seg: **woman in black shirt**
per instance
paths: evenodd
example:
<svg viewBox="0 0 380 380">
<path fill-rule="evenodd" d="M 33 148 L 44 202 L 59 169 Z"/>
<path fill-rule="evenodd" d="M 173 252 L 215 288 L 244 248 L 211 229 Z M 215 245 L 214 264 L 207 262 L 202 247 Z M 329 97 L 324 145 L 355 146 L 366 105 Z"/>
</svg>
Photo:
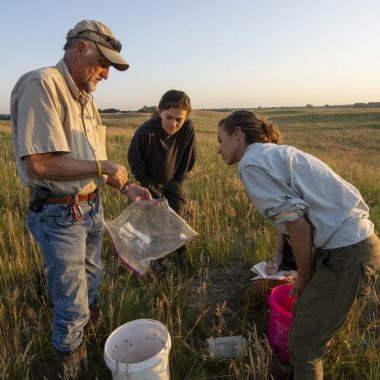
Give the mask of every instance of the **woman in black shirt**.
<svg viewBox="0 0 380 380">
<path fill-rule="evenodd" d="M 134 177 L 144 186 L 148 188 L 155 199 L 163 197 L 167 199 L 170 207 L 182 217 L 183 215 L 186 201 L 183 189 L 183 185 L 188 173 L 193 169 L 196 156 L 196 144 L 193 123 L 188 117 L 191 111 L 190 99 L 184 92 L 176 90 L 169 90 L 162 97 L 159 103 L 157 111 L 153 114 L 152 118 L 141 125 L 136 131 L 131 142 L 128 153 L 128 160 Z M 186 250 L 184 246 L 176 251 L 177 264 L 182 267 L 186 261 Z"/>
</svg>

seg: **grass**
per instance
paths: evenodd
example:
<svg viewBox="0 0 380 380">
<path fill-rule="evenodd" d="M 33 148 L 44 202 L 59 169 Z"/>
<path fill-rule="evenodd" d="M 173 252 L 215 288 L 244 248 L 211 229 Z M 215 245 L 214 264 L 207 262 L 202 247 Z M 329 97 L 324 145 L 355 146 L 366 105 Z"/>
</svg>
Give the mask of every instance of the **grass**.
<svg viewBox="0 0 380 380">
<path fill-rule="evenodd" d="M 244 293 L 249 286 L 250 268 L 253 264 L 272 255 L 275 242 L 273 227 L 259 216 L 250 203 L 236 174 L 236 168 L 226 166 L 217 154 L 216 129 L 217 123 L 227 113 L 208 111 L 194 111 L 192 118 L 196 126 L 198 145 L 198 160 L 186 186 L 189 197 L 188 222 L 201 235 L 189 245 L 189 253 L 194 269 L 192 276 L 182 275 L 175 271 L 160 279 L 150 274 L 140 278 L 127 271 L 114 255 L 110 238 L 106 235 L 102 256 L 105 266 L 105 276 L 101 288 L 101 306 L 104 316 L 101 332 L 87 334 L 91 377 L 106 380 L 112 378 L 102 359 L 104 340 L 118 326 L 128 321 L 140 318 L 151 318 L 159 320 L 167 326 L 172 338 L 170 361 L 172 379 L 267 379 L 271 353 L 259 323 L 256 327 L 249 307 L 245 302 Z M 41 379 L 54 357 L 50 336 L 52 311 L 49 302 L 41 294 L 36 274 L 42 266 L 42 259 L 37 246 L 27 232 L 25 225 L 27 210 L 27 191 L 20 183 L 14 162 L 9 122 L 0 122 L 0 180 L 2 187 L 0 194 L 0 267 L 0 379 Z M 380 225 L 380 109 L 361 110 L 329 109 L 280 110 L 256 110 L 259 114 L 270 117 L 279 126 L 284 138 L 284 142 L 302 149 L 322 159 L 339 174 L 357 187 L 371 208 L 371 218 L 378 232 Z M 376 379 L 380 378 L 379 335 L 380 306 L 373 300 L 364 300 L 356 305 L 344 328 L 333 341 L 325 361 L 325 374 L 330 379 Z M 126 165 L 128 145 L 135 129 L 148 115 L 129 114 L 125 115 L 104 115 L 103 122 L 109 126 L 107 139 L 109 158 Z M 217 361 L 208 357 L 205 338 L 229 334 L 246 336 L 249 341 L 249 355 L 245 358 Z M 103 188 L 102 193 L 106 219 L 114 219 L 127 205 L 125 198 L 111 189 Z"/>
</svg>

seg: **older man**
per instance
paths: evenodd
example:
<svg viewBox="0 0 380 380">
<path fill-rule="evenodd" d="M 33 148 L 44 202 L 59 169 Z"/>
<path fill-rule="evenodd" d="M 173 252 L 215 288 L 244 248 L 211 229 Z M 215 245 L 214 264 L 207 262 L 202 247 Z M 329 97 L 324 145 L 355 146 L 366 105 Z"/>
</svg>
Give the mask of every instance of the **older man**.
<svg viewBox="0 0 380 380">
<path fill-rule="evenodd" d="M 103 210 L 98 188 L 105 184 L 112 186 L 128 196 L 132 201 L 151 198 L 149 191 L 136 185 L 128 184 L 128 174 L 125 167 L 107 159 L 104 128 L 91 94 L 96 90 L 98 82 L 109 77 L 110 65 L 121 71 L 127 70 L 128 64 L 120 54 L 121 46 L 109 28 L 97 20 L 83 20 L 67 33 L 64 57 L 56 66 L 44 68 L 24 74 L 14 87 L 11 98 L 11 112 L 14 147 L 18 171 L 22 181 L 31 191 L 32 197 L 29 207 L 28 227 L 40 245 L 47 271 L 48 287 L 54 307 L 54 317 L 52 331 L 52 342 L 66 366 L 81 372 L 83 379 L 86 374 L 86 348 L 83 341 L 83 329 L 89 319 L 89 310 L 96 305 L 103 272 L 100 257 L 104 228 Z"/>
</svg>

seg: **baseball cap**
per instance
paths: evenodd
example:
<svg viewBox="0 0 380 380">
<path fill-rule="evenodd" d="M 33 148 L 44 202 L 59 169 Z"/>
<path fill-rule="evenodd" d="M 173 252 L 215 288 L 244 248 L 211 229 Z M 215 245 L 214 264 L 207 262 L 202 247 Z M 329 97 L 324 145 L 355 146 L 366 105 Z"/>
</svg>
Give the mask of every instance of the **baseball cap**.
<svg viewBox="0 0 380 380">
<path fill-rule="evenodd" d="M 82 20 L 73 27 L 67 34 L 66 39 L 69 40 L 75 38 L 79 38 L 89 40 L 95 43 L 102 54 L 117 70 L 124 71 L 128 69 L 129 65 L 125 59 L 119 54 L 122 47 L 121 43 L 115 37 L 111 30 L 107 26 L 100 22 L 95 20 Z"/>
</svg>

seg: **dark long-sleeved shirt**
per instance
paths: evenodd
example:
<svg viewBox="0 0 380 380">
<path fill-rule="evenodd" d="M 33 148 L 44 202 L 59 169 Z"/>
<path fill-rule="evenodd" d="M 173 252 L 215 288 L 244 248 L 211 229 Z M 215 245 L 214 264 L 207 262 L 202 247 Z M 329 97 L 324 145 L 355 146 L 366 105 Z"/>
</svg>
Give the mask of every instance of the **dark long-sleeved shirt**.
<svg viewBox="0 0 380 380">
<path fill-rule="evenodd" d="M 128 160 L 134 177 L 144 186 L 166 185 L 170 183 L 178 186 L 185 179 L 188 172 L 193 168 L 196 157 L 196 145 L 194 128 L 191 120 L 186 120 L 183 126 L 175 133 L 171 135 L 167 134 L 161 125 L 161 119 L 149 119 L 137 129 L 132 139 L 128 153 Z"/>
</svg>

